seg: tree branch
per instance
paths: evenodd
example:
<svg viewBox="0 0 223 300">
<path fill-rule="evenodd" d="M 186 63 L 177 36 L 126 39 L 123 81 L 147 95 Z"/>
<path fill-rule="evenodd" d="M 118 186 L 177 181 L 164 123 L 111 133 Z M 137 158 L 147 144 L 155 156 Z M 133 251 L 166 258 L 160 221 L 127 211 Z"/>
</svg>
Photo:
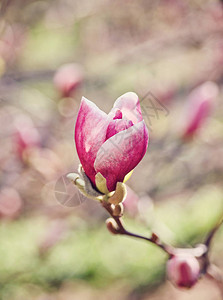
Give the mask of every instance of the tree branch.
<svg viewBox="0 0 223 300">
<path fill-rule="evenodd" d="M 116 223 L 118 228 L 117 228 L 116 232 L 117 234 L 126 235 L 132 237 L 139 238 L 137 239 L 142 239 L 149 242 L 154 244 L 160 248 L 164 251 L 170 256 L 172 255 L 172 247 L 163 243 L 155 233 L 152 233 L 152 235 L 150 238 L 137 234 L 131 232 L 125 229 L 123 223 L 120 216 L 114 216 L 112 208 L 110 203 L 106 201 L 101 201 L 101 204 L 114 220 Z"/>
</svg>

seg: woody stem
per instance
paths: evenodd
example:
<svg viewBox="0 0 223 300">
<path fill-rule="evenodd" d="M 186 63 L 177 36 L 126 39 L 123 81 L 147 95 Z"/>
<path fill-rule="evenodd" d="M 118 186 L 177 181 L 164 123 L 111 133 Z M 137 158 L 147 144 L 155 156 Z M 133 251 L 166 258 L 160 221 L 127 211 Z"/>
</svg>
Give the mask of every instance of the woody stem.
<svg viewBox="0 0 223 300">
<path fill-rule="evenodd" d="M 117 216 L 114 216 L 112 208 L 110 203 L 106 201 L 102 201 L 101 203 L 102 205 L 105 209 L 115 221 L 118 227 L 117 232 L 118 234 L 125 235 L 132 237 L 139 238 L 137 239 L 142 239 L 154 244 L 160 248 L 164 251 L 170 256 L 171 256 L 172 251 L 172 247 L 169 246 L 160 241 L 159 237 L 155 234 L 153 233 L 151 237 L 147 237 L 137 234 L 131 232 L 125 229 L 122 221 L 121 217 Z"/>
</svg>

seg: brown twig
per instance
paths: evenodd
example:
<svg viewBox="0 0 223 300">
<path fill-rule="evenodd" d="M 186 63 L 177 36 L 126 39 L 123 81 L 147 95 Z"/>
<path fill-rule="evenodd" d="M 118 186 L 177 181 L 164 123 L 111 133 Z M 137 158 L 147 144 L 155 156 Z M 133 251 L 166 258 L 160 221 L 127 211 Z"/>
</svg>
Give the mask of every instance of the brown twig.
<svg viewBox="0 0 223 300">
<path fill-rule="evenodd" d="M 114 216 L 112 208 L 110 203 L 106 201 L 101 201 L 101 203 L 102 205 L 114 220 L 116 222 L 118 229 L 117 227 L 116 233 L 118 234 L 125 235 L 133 237 L 140 239 L 142 239 L 154 244 L 160 248 L 164 251 L 170 256 L 172 255 L 172 247 L 169 246 L 160 241 L 159 237 L 154 233 L 152 233 L 152 235 L 150 238 L 137 234 L 131 232 L 125 229 L 123 223 L 120 216 Z"/>
</svg>

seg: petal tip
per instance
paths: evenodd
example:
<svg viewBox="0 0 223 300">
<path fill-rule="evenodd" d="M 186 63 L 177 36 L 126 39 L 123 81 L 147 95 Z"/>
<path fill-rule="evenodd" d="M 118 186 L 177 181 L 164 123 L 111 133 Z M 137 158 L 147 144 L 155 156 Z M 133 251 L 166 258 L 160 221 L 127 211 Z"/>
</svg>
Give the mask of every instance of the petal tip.
<svg viewBox="0 0 223 300">
<path fill-rule="evenodd" d="M 86 98 L 87 97 L 82 96 L 81 101 L 81 105 L 84 103 L 89 103 L 90 102 L 91 104 L 91 101 Z"/>
<path fill-rule="evenodd" d="M 130 92 L 132 91 L 128 92 L 127 92 L 120 96 L 118 99 L 124 99 L 122 98 L 132 100 L 137 103 L 139 100 L 139 99 L 138 95 L 134 92 Z"/>
</svg>

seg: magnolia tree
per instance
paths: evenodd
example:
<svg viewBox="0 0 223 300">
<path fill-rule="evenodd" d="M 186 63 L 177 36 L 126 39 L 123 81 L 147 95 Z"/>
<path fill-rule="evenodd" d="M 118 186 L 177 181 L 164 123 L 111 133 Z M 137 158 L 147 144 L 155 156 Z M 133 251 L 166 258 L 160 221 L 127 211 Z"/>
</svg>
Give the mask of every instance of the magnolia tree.
<svg viewBox="0 0 223 300">
<path fill-rule="evenodd" d="M 110 217 L 106 222 L 108 230 L 113 234 L 126 235 L 130 237 L 141 239 L 154 244 L 163 250 L 167 254 L 168 258 L 166 265 L 166 271 L 168 279 L 174 284 L 179 287 L 190 288 L 196 284 L 201 277 L 205 275 L 215 280 L 222 291 L 222 276 L 220 272 L 209 260 L 209 253 L 211 242 L 217 230 L 223 222 L 223 218 L 219 221 L 213 229 L 208 233 L 205 241 L 193 248 L 179 249 L 162 242 L 158 235 L 154 233 L 150 236 L 143 236 L 139 234 L 131 232 L 126 229 L 122 219 L 124 212 L 123 203 L 127 195 L 126 187 L 124 183 L 132 173 L 135 167 L 139 164 L 146 152 L 148 145 L 149 137 L 148 130 L 143 119 L 138 96 L 132 92 L 128 92 L 117 99 L 108 115 L 99 109 L 95 104 L 85 98 L 82 99 L 77 118 L 75 129 L 75 140 L 77 152 L 80 160 L 79 174 L 73 173 L 67 174 L 68 177 L 86 197 L 99 201 Z M 190 96 L 189 107 L 191 102 L 195 98 L 199 100 L 196 105 L 191 118 L 184 129 L 182 135 L 182 140 L 192 137 L 207 117 L 211 109 L 213 100 L 217 96 L 218 88 L 214 83 L 207 82 L 195 89 Z"/>
</svg>

